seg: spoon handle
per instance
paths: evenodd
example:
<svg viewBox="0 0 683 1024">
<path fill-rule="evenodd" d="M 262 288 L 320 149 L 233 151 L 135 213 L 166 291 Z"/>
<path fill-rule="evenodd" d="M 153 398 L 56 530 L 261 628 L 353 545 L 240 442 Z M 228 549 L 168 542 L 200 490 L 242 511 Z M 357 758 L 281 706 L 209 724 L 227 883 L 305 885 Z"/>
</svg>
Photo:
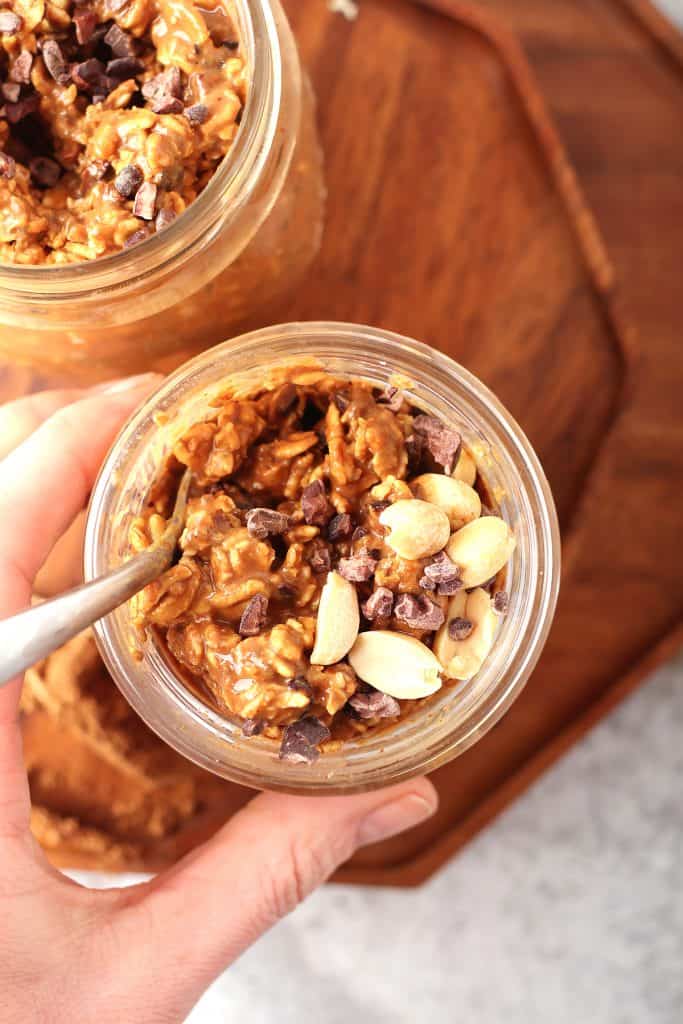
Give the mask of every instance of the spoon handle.
<svg viewBox="0 0 683 1024">
<path fill-rule="evenodd" d="M 164 546 L 158 546 L 143 552 L 105 576 L 77 587 L 55 598 L 43 602 L 0 622 L 0 687 L 36 663 L 87 627 L 112 611 L 161 574 L 169 563 L 169 550 Z"/>
<path fill-rule="evenodd" d="M 105 616 L 161 575 L 170 564 L 182 529 L 191 479 L 191 471 L 187 468 L 179 484 L 172 515 L 160 537 L 149 547 L 106 575 L 75 588 L 60 596 L 44 602 L 0 622 L 0 687 L 45 657 L 88 626 Z"/>
</svg>

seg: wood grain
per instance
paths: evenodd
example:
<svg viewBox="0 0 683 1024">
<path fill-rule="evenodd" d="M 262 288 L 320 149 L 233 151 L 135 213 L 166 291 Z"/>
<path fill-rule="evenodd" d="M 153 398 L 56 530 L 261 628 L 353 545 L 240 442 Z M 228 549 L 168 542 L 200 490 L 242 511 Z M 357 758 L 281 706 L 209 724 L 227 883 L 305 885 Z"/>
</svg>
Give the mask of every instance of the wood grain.
<svg viewBox="0 0 683 1024">
<path fill-rule="evenodd" d="M 435 775 L 442 802 L 438 817 L 408 835 L 360 853 L 339 877 L 362 882 L 418 883 L 447 858 L 636 684 L 644 671 L 676 649 L 683 591 L 683 553 L 680 541 L 680 484 L 683 473 L 683 369 L 679 269 L 683 262 L 680 111 L 683 94 L 677 35 L 654 23 L 644 0 L 481 0 L 477 5 L 438 0 L 439 12 L 401 0 L 364 0 L 353 24 L 306 0 L 290 0 L 286 5 L 317 93 L 330 194 L 322 252 L 306 287 L 281 312 L 281 318 L 345 319 L 376 324 L 421 338 L 452 355 L 484 379 L 516 415 L 539 452 L 555 492 L 563 528 L 565 566 L 559 611 L 546 651 L 528 687 L 506 717 L 474 748 Z M 214 828 L 226 813 L 223 803 L 151 860 L 172 858 Z M 9 370 L 0 379 L 0 394 L 38 383 Z M 547 102 L 577 170 L 578 180 L 546 107 Z M 237 807 L 249 794 L 231 790 L 226 802 Z M 583 193 L 597 213 L 597 227 Z"/>
</svg>

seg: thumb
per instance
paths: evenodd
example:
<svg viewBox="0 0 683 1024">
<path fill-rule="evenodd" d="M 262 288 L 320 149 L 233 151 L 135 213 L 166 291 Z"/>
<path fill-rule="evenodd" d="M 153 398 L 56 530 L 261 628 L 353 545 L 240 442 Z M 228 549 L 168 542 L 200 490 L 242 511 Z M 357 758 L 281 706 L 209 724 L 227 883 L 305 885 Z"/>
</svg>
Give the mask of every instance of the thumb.
<svg viewBox="0 0 683 1024">
<path fill-rule="evenodd" d="M 149 1001 L 155 1001 L 159 1020 L 182 1019 L 212 980 L 264 932 L 299 903 L 360 847 L 385 839 L 422 822 L 436 811 L 437 795 L 427 779 L 417 779 L 385 790 L 349 797 L 295 797 L 266 793 L 255 798 L 208 842 L 153 881 L 128 892 L 115 924 L 129 934 L 119 935 L 118 948 L 129 951 L 130 965 L 117 964 L 119 973 L 123 968 L 131 998 L 144 991 L 150 1019 L 156 1019 Z"/>
</svg>

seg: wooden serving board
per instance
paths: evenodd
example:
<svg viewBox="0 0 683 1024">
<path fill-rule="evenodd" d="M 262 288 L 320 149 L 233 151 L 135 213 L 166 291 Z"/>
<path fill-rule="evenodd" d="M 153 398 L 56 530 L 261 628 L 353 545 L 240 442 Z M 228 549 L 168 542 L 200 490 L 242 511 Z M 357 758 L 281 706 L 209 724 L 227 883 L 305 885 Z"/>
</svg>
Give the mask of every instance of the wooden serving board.
<svg viewBox="0 0 683 1024">
<path fill-rule="evenodd" d="M 677 341 L 681 318 L 678 271 L 683 262 L 682 206 L 683 137 L 680 131 L 683 51 L 677 35 L 640 0 L 479 0 L 434 0 L 432 9 L 403 0 L 361 0 L 355 22 L 330 12 L 322 1 L 288 0 L 286 6 L 318 97 L 329 194 L 323 249 L 305 288 L 281 312 L 281 319 L 343 319 L 380 325 L 427 341 L 463 362 L 497 392 L 524 427 L 543 461 L 556 497 L 564 538 L 564 581 L 556 623 L 535 675 L 506 717 L 476 747 L 435 774 L 442 805 L 435 819 L 404 836 L 361 852 L 339 876 L 357 882 L 411 884 L 421 881 L 498 812 L 678 645 L 683 576 L 679 494 L 683 467 L 683 357 Z M 226 786 L 226 801 L 161 852 L 165 860 L 193 844 L 250 794 Z M 0 382 L 4 396 L 44 384 L 28 372 L 6 369 Z M 579 171 L 580 186 L 541 93 L 547 98 Z M 593 203 L 615 263 L 608 257 L 582 189 Z M 522 46 L 540 78 L 540 89 Z"/>
</svg>

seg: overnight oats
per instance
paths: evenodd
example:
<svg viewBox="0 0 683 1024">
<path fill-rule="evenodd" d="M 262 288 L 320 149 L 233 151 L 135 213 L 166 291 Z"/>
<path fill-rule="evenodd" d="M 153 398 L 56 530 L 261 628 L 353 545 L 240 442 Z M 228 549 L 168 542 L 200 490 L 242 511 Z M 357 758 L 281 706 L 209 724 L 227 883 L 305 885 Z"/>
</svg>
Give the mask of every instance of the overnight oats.
<svg viewBox="0 0 683 1024">
<path fill-rule="evenodd" d="M 133 621 L 144 631 L 153 630 L 187 679 L 223 713 L 234 717 L 247 737 L 261 734 L 280 743 L 279 757 L 312 762 L 326 746 L 398 719 L 450 681 L 471 679 L 480 669 L 494 642 L 497 617 L 507 609 L 507 594 L 497 583 L 515 547 L 514 532 L 486 503 L 490 498 L 458 431 L 411 405 L 408 393 L 393 384 L 382 391 L 361 380 L 336 378 L 308 365 L 274 373 L 255 393 L 236 398 L 229 384 L 213 402 L 216 414 L 189 427 L 176 442 L 167 466 L 154 486 L 149 507 L 131 526 L 131 549 L 144 550 L 167 528 L 181 471 L 190 467 L 193 483 L 176 564 L 134 599 Z"/>
<path fill-rule="evenodd" d="M 11 358 L 78 371 L 87 376 L 178 364 L 188 352 L 220 340 L 234 323 L 259 315 L 298 280 L 319 246 L 323 192 L 310 89 L 301 79 L 296 50 L 279 7 L 264 0 L 18 0 L 10 5 L 0 2 L 0 351 Z"/>
<path fill-rule="evenodd" d="M 112 674 L 144 719 L 175 747 L 212 770 L 250 784 L 340 791 L 389 782 L 452 757 L 491 725 L 527 677 L 549 626 L 556 593 L 557 528 L 544 477 L 538 495 L 526 493 L 527 449 L 519 462 L 499 424 L 496 400 L 455 363 L 417 343 L 366 328 L 343 325 L 289 325 L 235 339 L 182 368 L 129 426 L 104 467 L 90 510 L 86 544 L 86 578 L 146 548 L 164 531 L 181 478 L 189 468 L 192 488 L 173 566 L 97 629 L 103 655 Z M 251 346 L 268 355 L 269 365 L 261 369 Z M 495 414 L 489 425 L 481 421 L 486 407 Z"/>
<path fill-rule="evenodd" d="M 59 264 L 95 259 L 138 243 L 171 223 L 201 193 L 234 141 L 246 102 L 247 76 L 235 23 L 219 3 L 209 0 L 201 11 L 189 0 L 151 0 L 133 5 L 119 0 L 53 4 L 26 0 L 0 12 L 0 30 L 4 43 L 4 116 L 0 122 L 0 263 Z"/>
</svg>

